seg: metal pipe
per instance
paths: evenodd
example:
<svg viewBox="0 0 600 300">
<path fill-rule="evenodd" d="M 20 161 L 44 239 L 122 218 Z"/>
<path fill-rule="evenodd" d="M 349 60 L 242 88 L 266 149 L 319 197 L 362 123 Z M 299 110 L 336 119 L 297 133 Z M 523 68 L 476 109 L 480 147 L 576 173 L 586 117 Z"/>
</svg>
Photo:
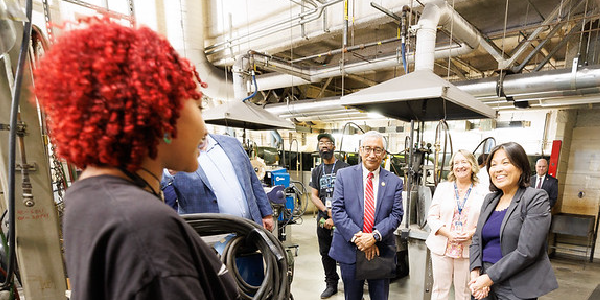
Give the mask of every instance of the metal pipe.
<svg viewBox="0 0 600 300">
<path fill-rule="evenodd" d="M 536 72 L 542 69 L 550 60 L 558 50 L 562 49 L 575 35 L 574 35 L 583 22 L 584 20 L 583 18 L 576 23 L 566 35 L 549 53 L 538 65 L 534 70 L 534 72 Z"/>
<path fill-rule="evenodd" d="M 516 96 L 524 94 L 532 94 L 556 91 L 573 91 L 588 88 L 594 88 L 600 86 L 600 65 L 596 65 L 577 70 L 577 72 L 572 73 L 570 69 L 565 69 L 531 73 L 506 75 L 502 83 L 502 90 L 506 96 Z M 496 90 L 498 85 L 498 77 L 487 78 L 467 81 L 458 81 L 452 83 L 458 88 L 476 97 L 497 96 Z M 572 88 L 572 80 L 575 80 L 574 85 Z"/>
<path fill-rule="evenodd" d="M 409 229 L 410 220 L 411 216 L 411 199 L 412 201 L 411 192 L 412 184 L 414 172 L 413 166 L 414 150 L 414 144 L 413 140 L 414 136 L 414 120 L 411 120 L 410 125 L 410 133 L 409 152 L 408 167 L 407 174 L 408 172 L 406 189 L 407 193 L 407 202 L 405 214 L 406 214 L 405 225 L 406 229 Z"/>
<path fill-rule="evenodd" d="M 547 101 L 542 100 L 547 97 L 549 105 L 559 105 L 553 102 L 563 100 L 561 104 L 580 103 L 581 95 L 589 95 L 585 101 L 596 102 L 600 94 L 600 65 L 578 70 L 573 76 L 570 69 L 538 72 L 523 74 L 505 75 L 503 83 L 505 95 L 520 100 L 536 100 L 543 101 L 541 105 Z M 306 100 L 296 101 L 290 104 L 284 103 L 266 104 L 265 109 L 273 114 L 288 117 L 301 117 L 305 114 L 315 117 L 319 115 L 337 114 L 345 111 L 352 112 L 351 110 L 347 110 L 340 104 L 339 97 L 331 97 L 318 100 Z M 498 97 L 496 93 L 498 82 L 498 77 L 491 77 L 482 79 L 452 82 L 458 88 L 480 99 L 490 99 L 485 103 L 495 108 L 499 108 L 501 103 L 507 102 L 504 97 Z M 570 87 L 574 75 L 574 88 Z M 502 109 L 508 108 L 502 105 Z"/>
<path fill-rule="evenodd" d="M 259 58 L 255 56 L 255 63 L 266 69 L 282 72 L 315 82 L 328 78 L 342 75 L 342 69 L 338 66 L 320 69 L 305 69 L 296 67 L 280 62 L 273 60 L 271 56 L 266 55 Z M 367 61 L 362 61 L 344 66 L 343 74 L 353 74 L 400 66 L 401 65 L 399 53 L 385 56 L 375 59 Z M 436 49 L 434 55 L 435 59 L 444 58 L 470 53 L 473 49 L 465 43 L 459 46 L 441 47 Z M 415 58 L 414 53 L 408 53 L 406 59 L 408 64 L 414 62 Z M 258 52 L 252 52 L 256 54 Z"/>
<path fill-rule="evenodd" d="M 400 39 L 396 38 L 387 39 L 382 41 L 377 41 L 369 43 L 362 44 L 333 50 L 312 55 L 302 57 L 290 61 L 290 63 L 296 63 L 304 61 L 310 59 L 317 58 L 323 56 L 328 56 L 338 54 L 344 52 L 352 52 L 358 50 L 362 50 L 369 47 L 378 46 L 399 41 Z"/>
<path fill-rule="evenodd" d="M 342 48 L 346 48 L 348 44 L 348 0 L 344 0 L 344 7 L 343 11 L 344 17 L 343 26 L 343 33 Z"/>
<path fill-rule="evenodd" d="M 344 0 L 332 0 L 318 6 L 318 7 L 299 14 L 293 18 L 280 21 L 274 24 L 271 24 L 250 33 L 225 41 L 214 44 L 205 48 L 206 54 L 213 54 L 231 47 L 237 46 L 243 43 L 246 43 L 248 39 L 259 39 L 274 33 L 292 28 L 292 27 L 308 23 L 316 20 L 320 18 L 323 12 L 324 8 L 343 1 Z"/>
<path fill-rule="evenodd" d="M 563 5 L 568 5 L 571 0 L 565 0 L 553 10 L 547 19 L 542 22 L 541 26 L 535 29 L 529 36 L 526 41 L 520 45 L 520 46 L 509 59 L 507 59 L 499 64 L 499 69 L 505 69 L 511 66 L 516 59 L 524 52 L 534 39 L 536 39 L 539 33 L 540 33 L 546 28 L 545 25 L 547 25 L 562 12 Z"/>
<path fill-rule="evenodd" d="M 547 35 L 545 39 L 536 46 L 527 56 L 520 65 L 512 68 L 513 73 L 520 73 L 523 69 L 540 50 L 547 44 L 557 31 L 563 27 L 562 25 L 556 25 Z"/>
</svg>

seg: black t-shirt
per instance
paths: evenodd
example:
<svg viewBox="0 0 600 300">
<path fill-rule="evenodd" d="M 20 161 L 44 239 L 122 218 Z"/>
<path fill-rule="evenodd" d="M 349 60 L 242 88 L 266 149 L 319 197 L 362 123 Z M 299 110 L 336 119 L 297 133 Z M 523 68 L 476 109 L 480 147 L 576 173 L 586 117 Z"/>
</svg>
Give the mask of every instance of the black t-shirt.
<svg viewBox="0 0 600 300">
<path fill-rule="evenodd" d="M 319 197 L 324 205 L 326 204 L 325 198 L 328 195 L 333 198 L 333 190 L 335 183 L 336 174 L 338 170 L 349 166 L 350 165 L 340 160 L 336 160 L 335 164 L 325 164 L 323 163 L 316 167 L 312 171 L 312 176 L 310 186 L 318 191 Z M 319 214 L 324 214 L 320 210 Z"/>
<path fill-rule="evenodd" d="M 65 195 L 66 210 L 63 222 L 66 263 L 72 290 L 71 300 L 164 299 L 238 299 L 240 294 L 232 277 L 211 248 L 204 243 L 198 234 L 178 216 L 174 210 L 149 193 L 118 177 L 103 175 L 75 182 Z"/>
</svg>

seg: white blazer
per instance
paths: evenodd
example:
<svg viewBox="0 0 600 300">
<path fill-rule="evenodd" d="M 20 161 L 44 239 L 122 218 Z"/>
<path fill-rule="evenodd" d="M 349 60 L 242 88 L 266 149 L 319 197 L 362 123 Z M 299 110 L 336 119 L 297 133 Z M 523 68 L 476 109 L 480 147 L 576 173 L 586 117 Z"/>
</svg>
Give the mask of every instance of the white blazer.
<svg viewBox="0 0 600 300">
<path fill-rule="evenodd" d="M 431 232 L 426 241 L 428 247 L 432 253 L 443 256 L 445 254 L 448 241 L 447 237 L 437 233 L 441 227 L 445 226 L 450 229 L 456 205 L 454 182 L 441 182 L 436 188 L 428 214 L 427 222 L 431 230 Z M 482 204 L 486 193 L 479 186 L 475 185 L 471 191 L 464 207 L 469 207 L 469 211 L 466 226 L 464 230 L 474 231 L 476 227 Z M 469 258 L 469 247 L 471 240 L 463 242 L 463 258 Z"/>
</svg>

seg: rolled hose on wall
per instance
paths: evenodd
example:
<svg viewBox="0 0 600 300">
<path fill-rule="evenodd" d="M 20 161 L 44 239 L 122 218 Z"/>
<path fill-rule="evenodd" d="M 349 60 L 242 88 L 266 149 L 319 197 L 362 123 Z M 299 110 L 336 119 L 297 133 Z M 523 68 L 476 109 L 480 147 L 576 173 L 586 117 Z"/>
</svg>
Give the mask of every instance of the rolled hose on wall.
<svg viewBox="0 0 600 300">
<path fill-rule="evenodd" d="M 291 271 L 289 271 L 287 253 L 283 246 L 275 236 L 254 222 L 244 218 L 223 214 L 204 213 L 200 214 L 181 215 L 195 231 L 202 236 L 236 233 L 237 237 L 230 241 L 221 255 L 221 259 L 231 273 L 239 287 L 242 299 L 261 299 L 284 300 L 290 300 Z M 238 271 L 235 259 L 237 250 L 244 245 L 255 246 L 262 254 L 265 265 L 265 276 L 260 286 L 253 286 L 246 283 Z"/>
</svg>

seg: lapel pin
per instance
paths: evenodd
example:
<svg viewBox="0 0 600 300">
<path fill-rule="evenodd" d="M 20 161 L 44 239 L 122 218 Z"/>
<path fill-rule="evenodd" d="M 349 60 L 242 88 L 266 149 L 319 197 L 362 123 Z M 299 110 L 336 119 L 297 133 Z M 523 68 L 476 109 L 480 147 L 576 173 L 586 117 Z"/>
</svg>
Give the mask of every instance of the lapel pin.
<svg viewBox="0 0 600 300">
<path fill-rule="evenodd" d="M 381 185 L 384 186 L 385 186 L 385 182 L 382 182 Z"/>
</svg>

